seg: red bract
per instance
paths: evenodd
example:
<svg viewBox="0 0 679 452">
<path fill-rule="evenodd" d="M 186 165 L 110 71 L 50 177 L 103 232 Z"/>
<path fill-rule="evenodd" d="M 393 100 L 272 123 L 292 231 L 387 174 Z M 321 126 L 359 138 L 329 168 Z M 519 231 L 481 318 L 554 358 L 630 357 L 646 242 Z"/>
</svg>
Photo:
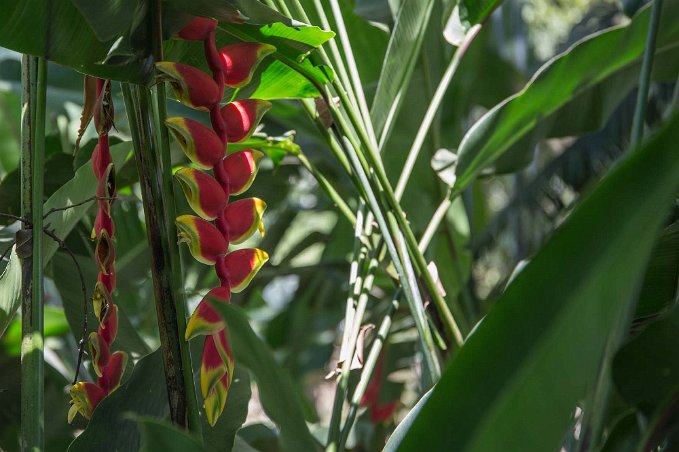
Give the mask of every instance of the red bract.
<svg viewBox="0 0 679 452">
<path fill-rule="evenodd" d="M 224 158 L 226 146 L 210 128 L 194 120 L 187 118 L 176 117 L 166 118 L 166 124 L 189 159 L 202 169 L 210 169 Z"/>
<path fill-rule="evenodd" d="M 222 165 L 227 178 L 229 191 L 229 195 L 238 195 L 244 192 L 250 187 L 257 173 L 259 165 L 259 160 L 264 156 L 260 151 L 252 150 L 244 150 L 229 155 L 223 160 Z"/>
<path fill-rule="evenodd" d="M 231 294 L 230 290 L 226 287 L 218 287 L 211 290 L 201 301 L 189 320 L 186 330 L 185 337 L 187 341 L 198 335 L 213 334 L 222 330 L 225 324 L 222 318 L 212 306 L 211 303 L 229 303 Z"/>
<path fill-rule="evenodd" d="M 259 230 L 262 236 L 264 233 L 264 226 L 262 220 L 263 214 L 266 208 L 266 204 L 260 198 L 246 198 L 230 204 L 224 210 L 224 217 L 228 230 L 228 242 L 236 244 L 241 243 L 251 236 L 255 230 Z"/>
<path fill-rule="evenodd" d="M 229 103 L 222 107 L 220 112 L 224 122 L 228 141 L 231 143 L 240 143 L 252 135 L 264 114 L 271 108 L 271 103 L 265 100 L 247 99 L 246 100 L 236 101 Z"/>
<path fill-rule="evenodd" d="M 162 78 L 166 79 L 170 84 L 178 100 L 186 105 L 195 109 L 207 111 L 221 100 L 221 91 L 213 79 L 203 72 L 193 67 L 179 63 L 167 62 L 157 62 L 156 67 L 160 72 Z"/>
<path fill-rule="evenodd" d="M 175 173 L 175 176 L 179 182 L 192 209 L 203 218 L 207 220 L 213 220 L 219 216 L 223 211 L 227 203 L 227 196 L 219 183 L 211 176 L 199 170 L 188 168 L 182 168 Z"/>
<path fill-rule="evenodd" d="M 255 70 L 261 61 L 267 56 L 276 51 L 276 48 L 271 45 L 253 42 L 240 42 L 222 47 L 218 52 L 224 71 L 224 84 L 233 88 L 239 88 L 248 84 L 251 80 Z"/>
<path fill-rule="evenodd" d="M 215 31 L 217 24 L 217 20 L 206 18 L 196 17 L 191 22 L 178 32 L 177 36 L 181 39 L 188 40 L 205 40 Z"/>
<path fill-rule="evenodd" d="M 228 248 L 228 244 L 221 233 L 215 226 L 199 217 L 191 215 L 182 215 L 176 219 L 176 223 L 179 230 L 179 243 L 186 242 L 193 257 L 200 262 L 210 265 L 214 265 L 220 257 L 225 255 Z"/>
</svg>

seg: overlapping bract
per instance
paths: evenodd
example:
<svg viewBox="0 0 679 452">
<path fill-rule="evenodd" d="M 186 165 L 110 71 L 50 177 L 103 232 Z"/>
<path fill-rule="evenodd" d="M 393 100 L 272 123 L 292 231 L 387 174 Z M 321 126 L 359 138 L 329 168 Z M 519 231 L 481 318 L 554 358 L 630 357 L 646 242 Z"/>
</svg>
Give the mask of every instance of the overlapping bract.
<svg viewBox="0 0 679 452">
<path fill-rule="evenodd" d="M 98 97 L 94 114 L 95 127 L 99 136 L 91 159 L 93 171 L 98 180 L 97 197 L 98 209 L 91 236 L 95 243 L 95 259 L 99 272 L 92 299 L 94 312 L 98 322 L 98 330 L 89 334 L 88 347 L 95 373 L 98 378 L 96 383 L 78 382 L 70 389 L 71 407 L 68 414 L 69 424 L 78 412 L 88 420 L 102 399 L 118 388 L 127 362 L 127 353 L 120 351 L 111 354 L 111 346 L 116 337 L 118 328 L 118 307 L 114 304 L 111 296 L 116 284 L 115 269 L 114 226 L 111 211 L 116 194 L 115 175 L 115 168 L 110 154 L 108 133 L 113 125 L 113 107 L 110 94 L 110 82 L 97 79 L 97 93 Z"/>
<path fill-rule="evenodd" d="M 268 255 L 260 249 L 242 249 L 230 251 L 228 245 L 242 243 L 257 230 L 264 234 L 262 219 L 267 204 L 257 198 L 246 198 L 229 203 L 229 196 L 242 194 L 249 188 L 256 175 L 262 153 L 255 150 L 244 150 L 227 155 L 227 143 L 242 142 L 254 133 L 263 115 L 272 105 L 267 101 L 251 99 L 231 102 L 224 106 L 220 105 L 225 85 L 236 88 L 244 86 L 252 80 L 256 67 L 263 58 L 275 51 L 273 46 L 255 43 L 239 43 L 216 49 L 215 38 L 216 20 L 197 18 L 178 33 L 180 39 L 203 41 L 208 65 L 212 71 L 212 78 L 198 69 L 171 62 L 158 62 L 157 67 L 163 78 L 170 81 L 178 100 L 196 109 L 209 111 L 212 129 L 194 120 L 186 118 L 167 118 L 166 124 L 190 160 L 199 168 L 181 168 L 175 174 L 192 209 L 197 215 L 181 215 L 176 220 L 180 242 L 186 242 L 193 257 L 204 264 L 214 265 L 221 286 L 212 289 L 199 304 L 189 320 L 186 331 L 186 340 L 205 334 L 201 365 L 201 389 L 208 423 L 213 426 L 225 408 L 229 388 L 233 379 L 234 360 L 224 321 L 210 303 L 230 303 L 231 294 L 242 291 L 268 259 Z M 213 175 L 208 174 L 205 170 L 213 170 Z"/>
</svg>

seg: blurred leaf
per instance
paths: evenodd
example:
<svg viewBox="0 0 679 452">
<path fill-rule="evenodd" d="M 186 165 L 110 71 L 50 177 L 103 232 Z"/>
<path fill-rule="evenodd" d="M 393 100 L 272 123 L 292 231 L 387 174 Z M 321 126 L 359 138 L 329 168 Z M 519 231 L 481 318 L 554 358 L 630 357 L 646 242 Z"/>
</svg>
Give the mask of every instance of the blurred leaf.
<svg viewBox="0 0 679 452">
<path fill-rule="evenodd" d="M 139 449 L 140 441 L 140 433 L 136 422 L 130 418 L 130 414 L 138 416 L 150 416 L 161 419 L 167 416 L 169 407 L 164 376 L 164 369 L 160 349 L 138 360 L 130 378 L 120 387 L 102 401 L 95 410 L 91 419 L 82 434 L 75 439 L 68 448 L 69 452 L 100 450 L 110 450 L 131 451 Z"/>
<path fill-rule="evenodd" d="M 433 9 L 434 0 L 404 0 L 399 11 L 397 20 L 390 38 L 375 96 L 370 113 L 379 142 L 386 142 L 386 138 L 389 134 L 404 98 L 416 62 L 419 56 L 426 29 Z"/>
<path fill-rule="evenodd" d="M 206 451 L 197 439 L 188 434 L 186 430 L 181 430 L 172 424 L 151 418 L 141 418 L 136 420 L 141 428 L 141 446 L 139 450 L 145 452 L 167 452 Z M 230 450 L 226 448 L 222 450 Z"/>
<path fill-rule="evenodd" d="M 59 208 L 74 204 L 82 201 L 96 192 L 97 182 L 91 168 L 91 164 L 87 163 L 77 170 L 75 176 L 52 195 L 45 203 L 43 208 L 46 213 L 53 208 Z M 20 297 L 21 275 L 19 258 L 13 250 L 8 265 L 0 278 L 0 337 L 20 305 Z M 91 206 L 91 202 L 87 204 L 54 213 L 45 220 L 45 226 L 53 230 L 58 237 L 65 238 Z M 121 168 L 131 151 L 131 143 L 122 143 L 111 148 L 112 157 L 117 168 Z M 43 265 L 47 265 L 59 246 L 52 239 L 43 236 Z"/>
<path fill-rule="evenodd" d="M 44 307 L 44 337 L 54 337 L 64 335 L 70 331 L 69 325 L 62 309 L 57 307 L 48 305 Z M 17 316 L 10 324 L 5 333 L 2 339 L 2 343 L 6 347 L 6 351 L 13 356 L 19 356 L 21 347 L 21 319 Z"/>
<path fill-rule="evenodd" d="M 423 407 L 432 394 L 433 389 L 429 389 L 418 401 L 408 413 L 404 419 L 399 423 L 397 427 L 391 435 L 382 452 L 396 452 L 399 448 Z"/>
<path fill-rule="evenodd" d="M 651 324 L 642 332 L 620 348 L 616 355 L 612 365 L 613 379 L 620 394 L 629 404 L 639 406 L 646 414 L 651 414 L 653 410 L 660 407 L 671 397 L 679 391 L 679 357 L 676 352 L 679 348 L 679 309 L 675 308 L 667 317 Z"/>
<path fill-rule="evenodd" d="M 459 4 L 460 8 L 460 18 L 472 25 L 482 22 L 491 14 L 493 10 L 499 6 L 502 2 L 502 0 L 461 0 Z"/>
<path fill-rule="evenodd" d="M 604 446 L 601 448 L 601 452 L 634 452 L 640 436 L 636 414 L 633 412 L 624 415 L 614 423 L 613 427 L 607 437 Z"/>
<path fill-rule="evenodd" d="M 636 309 L 635 318 L 643 319 L 665 313 L 675 305 L 675 297 L 677 285 L 679 278 L 679 223 L 675 223 L 664 229 L 654 248 L 648 265 L 640 292 L 639 299 Z"/>
<path fill-rule="evenodd" d="M 465 188 L 479 172 L 483 170 L 535 127 L 544 118 L 553 113 L 586 89 L 591 88 L 640 61 L 645 44 L 650 12 L 647 8 L 627 26 L 617 27 L 594 35 L 582 41 L 560 56 L 544 65 L 523 90 L 499 104 L 477 121 L 464 137 L 459 148 L 456 187 Z M 658 49 L 663 52 L 662 59 L 671 64 L 679 64 L 676 44 L 679 40 L 679 22 L 672 19 L 679 13 L 679 2 L 666 2 L 658 36 Z M 633 83 L 636 79 L 635 74 L 630 74 Z"/>
<path fill-rule="evenodd" d="M 457 155 L 446 149 L 439 149 L 434 155 L 431 160 L 431 164 L 432 168 L 437 174 L 442 181 L 448 185 L 452 186 L 455 181 L 455 168 L 457 161 Z"/>
<path fill-rule="evenodd" d="M 674 144 L 679 136 L 679 116 L 675 116 L 660 133 L 616 168 L 577 209 L 517 277 L 453 359 L 408 434 L 400 450 L 462 450 L 469 451 L 520 450 L 552 450 L 558 447 L 570 422 L 575 405 L 594 382 L 611 332 L 619 328 L 633 299 L 639 276 L 650 254 L 659 227 L 678 187 L 676 178 L 679 162 L 675 157 Z"/>
<path fill-rule="evenodd" d="M 104 78 L 139 83 L 145 83 L 151 80 L 153 66 L 149 60 L 135 61 L 119 65 L 109 65 L 101 64 L 114 44 L 115 38 L 103 42 L 99 40 L 72 1 L 8 0 L 3 3 L 3 13 L 0 17 L 0 45 L 18 52 L 44 57 L 50 60 L 73 68 L 78 71 Z"/>
<path fill-rule="evenodd" d="M 241 363 L 252 371 L 257 381 L 261 402 L 264 409 L 269 416 L 281 429 L 280 439 L 283 451 L 314 451 L 320 448 L 311 435 L 306 425 L 297 393 L 288 376 L 276 362 L 271 352 L 260 338 L 252 330 L 242 310 L 232 305 L 215 303 L 214 306 L 225 320 L 228 326 L 230 342 L 235 355 L 235 360 L 237 364 Z"/>
</svg>

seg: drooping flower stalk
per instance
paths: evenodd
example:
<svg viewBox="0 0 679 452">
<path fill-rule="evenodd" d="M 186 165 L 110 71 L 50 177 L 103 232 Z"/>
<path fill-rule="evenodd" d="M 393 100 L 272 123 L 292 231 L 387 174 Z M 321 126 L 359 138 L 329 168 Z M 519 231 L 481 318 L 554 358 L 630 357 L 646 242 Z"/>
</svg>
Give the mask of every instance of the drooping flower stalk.
<svg viewBox="0 0 679 452">
<path fill-rule="evenodd" d="M 88 343 L 93 368 L 97 377 L 96 383 L 78 382 L 70 388 L 71 406 L 68 415 L 69 424 L 78 412 L 88 420 L 102 399 L 118 388 L 127 362 L 127 354 L 122 351 L 111 353 L 111 344 L 116 339 L 118 324 L 118 307 L 113 303 L 112 294 L 116 286 L 114 237 L 115 229 L 112 217 L 112 206 L 116 195 L 115 170 L 109 147 L 109 132 L 113 124 L 114 112 L 111 97 L 111 86 L 109 81 L 97 78 L 97 99 L 94 116 L 95 128 L 98 134 L 98 141 L 93 152 L 91 161 L 94 173 L 98 181 L 98 187 L 96 192 L 98 208 L 91 237 L 95 242 L 95 259 L 99 272 L 92 299 L 94 313 L 98 320 L 98 330 L 89 334 Z"/>
<path fill-rule="evenodd" d="M 230 303 L 231 294 L 243 291 L 269 256 L 259 249 L 241 249 L 230 252 L 229 245 L 243 242 L 257 230 L 264 234 L 262 216 L 267 204 L 257 198 L 246 198 L 229 203 L 230 196 L 242 194 L 252 184 L 262 153 L 253 149 L 227 154 L 228 142 L 242 142 L 254 132 L 262 116 L 270 107 L 270 102 L 251 99 L 231 102 L 222 107 L 220 103 L 225 86 L 239 88 L 249 83 L 259 62 L 276 49 L 271 46 L 257 43 L 238 43 L 217 49 L 215 38 L 217 21 L 198 17 L 178 33 L 179 39 L 203 41 L 207 63 L 212 73 L 212 77 L 193 67 L 171 62 L 157 62 L 160 75 L 169 81 L 178 100 L 195 109 L 209 112 L 212 128 L 187 118 L 167 118 L 166 124 L 190 160 L 199 168 L 181 168 L 175 174 L 191 207 L 197 215 L 181 215 L 176 219 L 180 242 L 186 242 L 193 257 L 204 264 L 213 265 L 221 285 L 208 292 L 192 315 L 187 325 L 186 340 L 205 334 L 201 367 L 201 390 L 204 401 L 206 417 L 210 425 L 214 425 L 224 409 L 229 388 L 233 379 L 234 360 L 223 320 L 209 303 L 216 302 Z M 211 176 L 206 170 L 212 170 Z"/>
</svg>

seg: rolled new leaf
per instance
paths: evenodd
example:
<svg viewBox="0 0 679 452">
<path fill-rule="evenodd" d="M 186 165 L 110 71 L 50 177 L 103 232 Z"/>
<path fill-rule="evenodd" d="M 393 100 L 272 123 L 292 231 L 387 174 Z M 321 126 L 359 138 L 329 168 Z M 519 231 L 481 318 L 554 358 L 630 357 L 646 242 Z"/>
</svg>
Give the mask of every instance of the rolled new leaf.
<svg viewBox="0 0 679 452">
<path fill-rule="evenodd" d="M 259 230 L 261 235 L 264 236 L 264 227 L 262 219 L 263 214 L 267 206 L 265 202 L 258 198 L 246 198 L 234 202 L 228 205 L 224 211 L 224 218 L 228 227 L 228 242 L 236 244 L 241 243 L 251 236 L 255 230 Z"/>
<path fill-rule="evenodd" d="M 180 168 L 175 174 L 191 208 L 201 217 L 207 220 L 215 220 L 222 212 L 227 204 L 227 197 L 221 186 L 214 177 L 199 170 L 188 168 Z"/>
<path fill-rule="evenodd" d="M 218 52 L 223 68 L 225 85 L 234 88 L 239 88 L 245 86 L 250 82 L 257 67 L 265 57 L 275 52 L 276 48 L 270 45 L 256 42 L 240 42 L 220 48 Z"/>
<path fill-rule="evenodd" d="M 222 165 L 228 178 L 229 190 L 229 195 L 239 195 L 246 191 L 251 185 L 258 171 L 259 161 L 264 156 L 262 152 L 255 150 L 243 150 L 229 155 L 223 159 Z"/>
<path fill-rule="evenodd" d="M 202 169 L 212 169 L 225 155 L 225 146 L 217 135 L 213 130 L 197 121 L 188 118 L 176 117 L 171 117 L 166 119 L 165 123 L 189 159 Z"/>
<path fill-rule="evenodd" d="M 198 69 L 188 65 L 172 62 L 157 62 L 156 67 L 161 74 L 161 77 L 169 82 L 177 100 L 192 108 L 199 110 L 207 111 L 221 100 L 221 93 L 220 89 L 215 82 L 209 75 Z"/>
<path fill-rule="evenodd" d="M 194 337 L 200 335 L 214 334 L 224 329 L 225 324 L 222 318 L 214 309 L 210 304 L 216 302 L 229 303 L 231 294 L 229 289 L 225 287 L 218 287 L 211 290 L 201 301 L 191 316 L 187 324 L 185 336 L 187 341 Z"/>
<path fill-rule="evenodd" d="M 179 235 L 179 242 L 187 243 L 191 254 L 198 261 L 208 265 L 214 265 L 217 261 L 217 259 L 225 255 L 228 249 L 228 244 L 223 236 L 215 226 L 207 221 L 199 217 L 191 215 L 181 215 L 176 219 Z"/>
<path fill-rule="evenodd" d="M 231 102 L 222 107 L 220 111 L 226 127 L 227 137 L 229 143 L 239 143 L 250 137 L 256 129 L 263 116 L 271 107 L 271 103 L 265 100 L 251 99 L 242 100 Z"/>
<path fill-rule="evenodd" d="M 258 249 L 241 249 L 229 253 L 217 262 L 218 268 L 218 274 L 227 275 L 230 291 L 236 293 L 243 291 L 257 273 L 262 266 L 267 262 L 269 257 L 267 253 Z"/>
</svg>

